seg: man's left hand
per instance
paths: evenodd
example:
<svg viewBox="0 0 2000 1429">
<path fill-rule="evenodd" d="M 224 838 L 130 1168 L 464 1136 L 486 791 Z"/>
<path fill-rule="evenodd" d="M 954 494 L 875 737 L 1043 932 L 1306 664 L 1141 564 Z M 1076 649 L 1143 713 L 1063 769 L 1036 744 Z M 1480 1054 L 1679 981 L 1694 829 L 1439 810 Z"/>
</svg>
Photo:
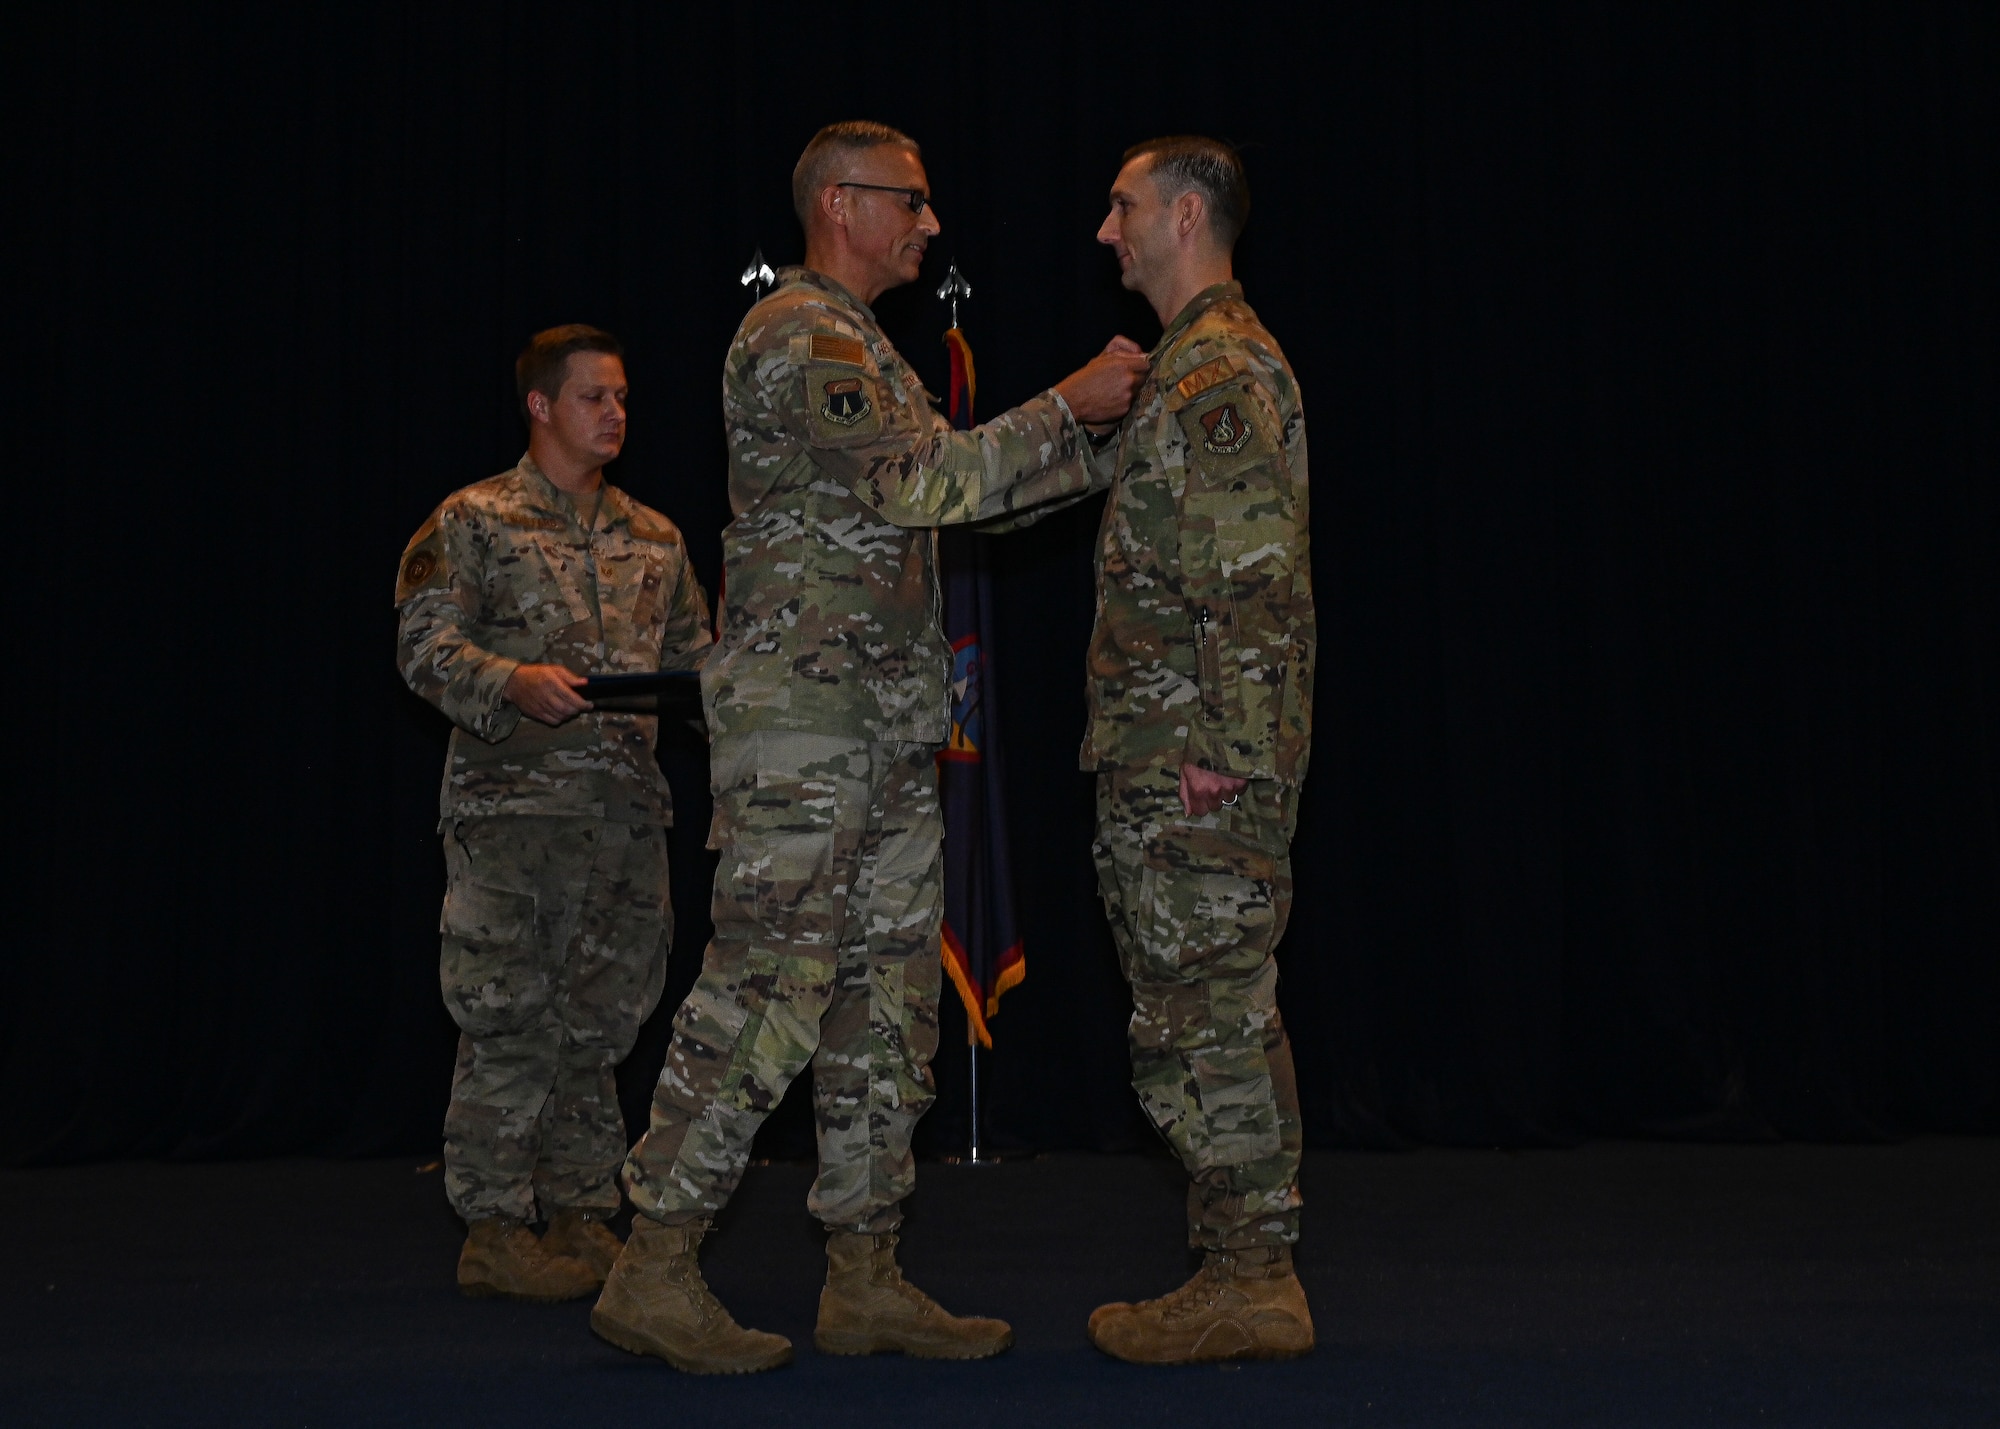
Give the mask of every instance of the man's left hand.
<svg viewBox="0 0 2000 1429">
<path fill-rule="evenodd" d="M 1179 787 L 1180 798 L 1188 817 L 1201 817 L 1227 804 L 1233 804 L 1247 786 L 1247 780 L 1216 773 L 1194 765 L 1184 763 L 1181 767 Z"/>
</svg>

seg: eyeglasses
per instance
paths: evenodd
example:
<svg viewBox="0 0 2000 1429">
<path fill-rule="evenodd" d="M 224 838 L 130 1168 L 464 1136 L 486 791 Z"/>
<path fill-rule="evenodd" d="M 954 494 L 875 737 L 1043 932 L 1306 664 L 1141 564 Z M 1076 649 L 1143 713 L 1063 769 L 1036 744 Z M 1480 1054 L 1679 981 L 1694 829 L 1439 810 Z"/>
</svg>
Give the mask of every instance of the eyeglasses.
<svg viewBox="0 0 2000 1429">
<path fill-rule="evenodd" d="M 930 202 L 928 196 L 921 190 L 895 186 L 890 186 L 853 181 L 843 181 L 833 185 L 837 187 L 848 187 L 901 194 L 912 215 L 921 215 Z"/>
</svg>

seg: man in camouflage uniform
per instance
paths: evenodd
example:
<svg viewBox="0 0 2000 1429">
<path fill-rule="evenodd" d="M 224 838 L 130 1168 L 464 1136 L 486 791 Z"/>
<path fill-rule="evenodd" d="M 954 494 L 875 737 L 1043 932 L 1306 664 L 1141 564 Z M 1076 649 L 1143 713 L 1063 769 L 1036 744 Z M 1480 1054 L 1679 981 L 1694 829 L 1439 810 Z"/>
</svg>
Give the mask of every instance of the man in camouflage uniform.
<svg viewBox="0 0 2000 1429">
<path fill-rule="evenodd" d="M 1309 561 L 1306 439 L 1298 388 L 1286 358 L 1232 282 L 1231 249 L 1248 211 L 1248 189 L 1235 151 L 1210 139 L 1170 138 L 1134 147 L 1117 178 L 1099 238 L 1117 252 L 1125 285 L 1146 295 L 1166 328 L 1120 434 L 1098 545 L 1098 610 L 1086 668 L 1089 724 L 1080 762 L 1098 775 L 1096 865 L 1119 956 L 1135 997 L 1130 1036 L 1139 1099 L 1190 1173 L 1190 1242 L 1206 1253 L 1203 1270 L 1181 1290 L 1155 1301 L 1101 1306 L 1089 1321 L 1093 1343 L 1122 1359 L 1151 1363 L 1299 1355 L 1313 1346 L 1312 1322 L 1290 1258 L 1298 1234 L 1300 1125 L 1291 1054 L 1277 1005 L 1274 950 L 1283 934 L 1292 892 L 1289 848 L 1308 755 L 1315 632 Z"/>
<path fill-rule="evenodd" d="M 517 382 L 529 430 L 529 451 L 513 470 L 453 493 L 425 522 L 404 552 L 397 588 L 400 668 L 408 685 L 454 721 L 440 804 L 448 881 L 442 917 L 441 986 L 462 1035 L 445 1130 L 446 1193 L 470 1229 L 457 1274 L 464 1293 L 539 1300 L 574 1299 L 600 1286 L 621 1246 L 602 1221 L 620 1206 L 616 1175 L 626 1147 L 613 1074 L 660 995 L 671 928 L 665 828 L 671 823 L 669 792 L 655 761 L 656 716 L 597 711 L 575 692 L 586 674 L 696 668 L 712 643 L 706 602 L 673 523 L 602 480 L 624 440 L 626 383 L 618 344 L 607 333 L 578 325 L 539 333 L 517 363 Z M 550 1229 L 539 1240 L 527 1226 L 539 1210 Z"/>
<path fill-rule="evenodd" d="M 806 260 L 746 315 L 725 360 L 723 387 L 733 521 L 726 530 L 721 642 L 703 672 L 715 806 L 711 843 L 721 854 L 713 901 L 715 932 L 698 983 L 679 1011 L 647 1133 L 626 1162 L 626 1190 L 640 1214 L 591 1320 L 609 1342 L 695 1372 L 748 1372 L 785 1364 L 792 1349 L 783 1337 L 739 1328 L 707 1289 L 695 1258 L 701 1236 L 740 1181 L 757 1127 L 808 1063 L 813 1067 L 820 1168 L 807 1208 L 831 1231 L 815 1343 L 823 1352 L 977 1358 L 1004 1350 L 1012 1333 L 1001 1321 L 952 1317 L 900 1276 L 894 1252 L 901 1202 L 913 1187 L 912 1128 L 932 1100 L 940 973 L 940 820 L 934 758 L 946 735 L 950 648 L 940 626 L 935 527 L 983 520 L 1088 487 L 1081 422 L 1116 422 L 1145 366 L 1127 341 L 1050 390 L 972 431 L 951 430 L 867 306 L 883 291 L 916 279 L 926 243 L 939 231 L 917 145 L 891 128 L 852 122 L 827 127 L 808 145 L 794 173 L 794 202 L 806 231 Z"/>
</svg>

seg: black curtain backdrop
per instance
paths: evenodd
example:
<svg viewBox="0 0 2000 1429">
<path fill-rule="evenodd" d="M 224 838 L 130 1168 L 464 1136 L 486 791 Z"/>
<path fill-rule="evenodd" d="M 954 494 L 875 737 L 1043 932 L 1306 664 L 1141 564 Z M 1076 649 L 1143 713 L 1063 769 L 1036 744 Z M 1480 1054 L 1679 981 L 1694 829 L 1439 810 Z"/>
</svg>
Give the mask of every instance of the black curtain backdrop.
<svg viewBox="0 0 2000 1429">
<path fill-rule="evenodd" d="M 1158 326 L 1092 239 L 1123 146 L 1159 132 L 1213 131 L 1245 147 L 1256 200 L 1239 272 L 1301 375 L 1312 434 L 1322 677 L 1282 989 L 1314 1145 L 1549 1144 L 1592 1135 L 1840 1139 L 2000 1129 L 2000 818 L 1996 818 L 1996 136 L 2000 11 L 1989 5 L 1394 4 L 1301 11 L 966 3 L 907 12 L 666 5 L 32 7 L 9 22 L 10 435 L 13 439 L 17 888 L 0 1013 L 12 1160 L 434 1149 L 453 1040 L 437 994 L 435 797 L 446 727 L 395 678 L 391 586 L 401 544 L 446 492 L 509 466 L 523 445 L 509 363 L 532 330 L 590 320 L 627 340 L 635 416 L 615 480 L 679 521 L 712 591 L 726 509 L 717 377 L 752 247 L 795 260 L 789 167 L 819 123 L 875 116 L 921 138 L 945 228 L 920 283 L 880 304 L 898 345 L 941 383 L 939 278 L 955 257 L 978 291 L 966 310 L 987 415 L 1057 379 L 1119 330 L 1150 344 Z M 993 545 L 1005 621 L 996 647 L 1029 974 L 995 1020 L 990 1140 L 1009 1147 L 1143 1145 L 1124 1066 L 1125 1009 L 1088 866 L 1089 779 L 1075 771 L 1095 504 Z M 627 1070 L 638 1112 L 706 933 L 705 772 L 699 742 L 674 745 L 680 926 L 666 1001 Z M 964 1053 L 949 1022 L 930 1149 L 963 1137 Z M 803 1149 L 795 1097 L 766 1148 Z"/>
</svg>

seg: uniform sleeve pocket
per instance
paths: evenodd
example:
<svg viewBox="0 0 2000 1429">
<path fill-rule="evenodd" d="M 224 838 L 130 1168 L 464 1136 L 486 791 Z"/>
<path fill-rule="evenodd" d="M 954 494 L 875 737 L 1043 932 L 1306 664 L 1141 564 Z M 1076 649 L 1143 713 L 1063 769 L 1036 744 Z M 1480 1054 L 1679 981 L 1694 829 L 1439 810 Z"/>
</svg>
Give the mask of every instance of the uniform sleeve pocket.
<svg viewBox="0 0 2000 1429">
<path fill-rule="evenodd" d="M 525 941 L 534 921 L 535 901 L 533 895 L 467 880 L 453 882 L 446 893 L 441 916 L 441 932 L 468 942 L 500 946 L 516 945 Z"/>
</svg>

